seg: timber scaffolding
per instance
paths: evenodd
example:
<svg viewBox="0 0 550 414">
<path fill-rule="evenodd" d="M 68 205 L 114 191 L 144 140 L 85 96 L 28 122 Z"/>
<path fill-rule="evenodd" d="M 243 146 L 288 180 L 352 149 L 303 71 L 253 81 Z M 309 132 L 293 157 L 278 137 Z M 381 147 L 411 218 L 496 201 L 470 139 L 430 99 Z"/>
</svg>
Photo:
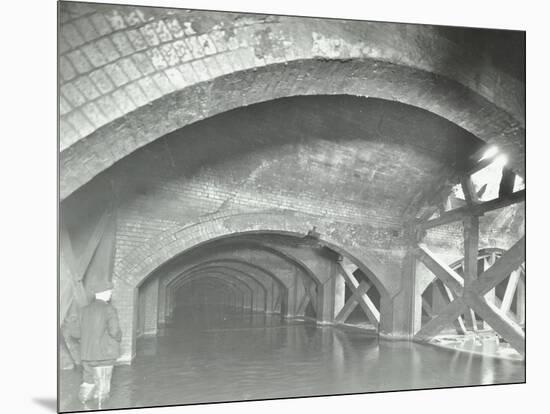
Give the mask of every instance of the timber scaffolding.
<svg viewBox="0 0 550 414">
<path fill-rule="evenodd" d="M 448 327 L 454 324 L 457 334 L 462 335 L 467 334 L 463 314 L 469 318 L 473 330 L 477 331 L 477 316 L 481 317 L 485 328 L 491 328 L 524 358 L 525 354 L 525 332 L 524 327 L 525 307 L 525 239 L 524 235 L 508 250 L 501 253 L 499 259 L 494 253 L 484 262 L 483 271 L 478 275 L 479 245 L 479 218 L 488 212 L 515 204 L 525 202 L 525 189 L 514 192 L 510 179 L 511 174 L 502 173 L 498 198 L 481 203 L 474 189 L 472 174 L 486 167 L 494 161 L 496 153 L 489 157 L 483 157 L 489 146 L 485 146 L 471 156 L 458 175 L 451 173 L 447 180 L 425 199 L 423 204 L 428 207 L 417 217 L 412 217 L 407 226 L 409 237 L 409 246 L 404 266 L 404 281 L 410 293 L 409 298 L 410 320 L 408 321 L 409 335 L 414 341 L 429 342 Z M 463 226 L 463 237 L 464 257 L 460 264 L 463 270 L 460 275 L 456 270 L 458 266 L 449 266 L 435 254 L 422 242 L 426 235 L 426 230 L 452 223 L 462 220 Z M 420 262 L 435 276 L 438 287 L 443 287 L 447 304 L 438 314 L 434 313 L 416 289 L 417 284 L 416 271 Z M 465 206 L 446 211 L 443 200 L 449 195 L 449 183 L 460 183 L 466 202 Z M 499 304 L 495 294 L 496 286 L 508 279 L 503 299 Z M 512 316 L 510 310 L 512 300 L 517 292 L 523 292 L 518 297 L 517 311 L 518 315 Z M 431 319 L 424 324 L 414 315 L 421 315 L 423 309 Z"/>
</svg>

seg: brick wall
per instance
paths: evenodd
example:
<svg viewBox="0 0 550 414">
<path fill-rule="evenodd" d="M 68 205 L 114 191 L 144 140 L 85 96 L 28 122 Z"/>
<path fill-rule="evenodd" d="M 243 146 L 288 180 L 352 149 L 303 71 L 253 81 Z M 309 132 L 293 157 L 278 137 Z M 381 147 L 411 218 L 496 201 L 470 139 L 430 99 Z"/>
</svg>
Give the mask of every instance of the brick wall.
<svg viewBox="0 0 550 414">
<path fill-rule="evenodd" d="M 279 101 L 224 114 L 171 135 L 134 153 L 64 202 L 64 210 L 70 216 L 76 233 L 86 233 L 87 221 L 85 216 L 111 202 L 118 204 L 115 273 L 123 277 L 137 267 L 166 260 L 170 249 L 200 241 L 205 234 L 194 234 L 195 240 L 182 240 L 182 229 L 201 223 L 212 238 L 233 231 L 271 229 L 305 233 L 316 225 L 326 239 L 360 252 L 361 260 L 368 253 L 383 264 L 391 266 L 401 260 L 403 248 L 402 230 L 403 214 L 420 189 L 438 179 L 441 166 L 478 144 L 475 138 L 445 121 L 413 108 L 378 101 L 347 97 L 317 97 Z M 233 223 L 230 227 L 224 218 L 229 216 Z"/>
<path fill-rule="evenodd" d="M 398 25 L 284 17 L 101 5 L 62 3 L 59 45 L 60 90 L 61 194 L 64 198 L 107 167 L 136 149 L 170 132 L 201 119 L 235 108 L 284 96 L 345 93 L 399 101 L 427 109 L 448 119 L 485 140 L 498 142 L 509 155 L 518 171 L 523 172 L 524 136 L 523 81 L 515 79 L 469 51 L 441 36 L 432 27 Z"/>
</svg>

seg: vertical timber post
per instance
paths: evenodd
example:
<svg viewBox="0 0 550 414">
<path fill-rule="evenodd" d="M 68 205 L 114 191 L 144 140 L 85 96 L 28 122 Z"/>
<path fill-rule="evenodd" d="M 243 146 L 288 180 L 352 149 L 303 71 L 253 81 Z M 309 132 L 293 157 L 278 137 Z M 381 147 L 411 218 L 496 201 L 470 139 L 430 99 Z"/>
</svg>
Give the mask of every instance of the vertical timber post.
<svg viewBox="0 0 550 414">
<path fill-rule="evenodd" d="M 478 273 L 478 262 L 479 240 L 479 216 L 469 216 L 463 219 L 464 243 L 464 264 L 463 268 L 464 286 L 465 290 L 469 289 L 472 283 L 477 279 Z M 475 332 L 477 329 L 477 319 L 474 311 L 470 309 L 469 312 L 469 317 L 472 328 Z"/>
</svg>

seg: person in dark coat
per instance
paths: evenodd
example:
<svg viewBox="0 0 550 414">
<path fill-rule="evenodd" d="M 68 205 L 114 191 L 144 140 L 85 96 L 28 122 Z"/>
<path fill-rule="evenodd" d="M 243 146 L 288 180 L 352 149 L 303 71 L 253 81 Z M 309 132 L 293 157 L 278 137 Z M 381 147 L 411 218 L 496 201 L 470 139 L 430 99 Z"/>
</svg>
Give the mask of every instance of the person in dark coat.
<svg viewBox="0 0 550 414">
<path fill-rule="evenodd" d="M 110 302 L 113 287 L 111 282 L 99 282 L 93 288 L 95 295 L 94 299 L 81 310 L 80 323 L 70 335 L 80 340 L 80 350 L 83 372 L 83 379 L 79 393 L 79 398 L 82 404 L 95 397 L 101 401 L 109 397 L 111 379 L 114 363 L 120 355 L 120 343 L 122 336 L 117 311 Z"/>
</svg>

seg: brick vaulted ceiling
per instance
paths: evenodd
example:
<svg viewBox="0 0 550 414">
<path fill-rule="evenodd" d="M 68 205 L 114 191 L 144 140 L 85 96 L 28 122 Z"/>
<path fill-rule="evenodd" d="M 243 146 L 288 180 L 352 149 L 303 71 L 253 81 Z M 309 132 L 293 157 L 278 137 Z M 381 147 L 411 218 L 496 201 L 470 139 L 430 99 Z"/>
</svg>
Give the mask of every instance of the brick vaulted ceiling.
<svg viewBox="0 0 550 414">
<path fill-rule="evenodd" d="M 74 194 L 91 206 L 91 199 L 108 200 L 114 190 L 127 205 L 139 205 L 140 210 L 168 218 L 176 218 L 184 205 L 188 215 L 200 215 L 234 209 L 290 209 L 321 216 L 329 216 L 353 223 L 377 223 L 383 227 L 401 226 L 406 209 L 426 186 L 433 186 L 439 180 L 442 169 L 456 160 L 464 158 L 479 148 L 482 142 L 469 133 L 444 119 L 412 106 L 376 99 L 337 95 L 285 98 L 230 111 L 178 130 L 134 152 L 100 175 L 94 182 Z M 67 206 L 74 205 L 70 197 Z"/>
<path fill-rule="evenodd" d="M 433 113 L 433 119 L 443 118 L 455 125 L 442 128 L 449 134 L 432 135 L 419 139 L 405 139 L 404 134 L 391 130 L 399 121 L 397 105 L 385 114 L 389 122 L 383 121 L 372 104 L 366 111 L 366 120 L 339 112 L 309 115 L 318 119 L 317 125 L 333 126 L 330 121 L 342 120 L 349 127 L 345 132 L 319 128 L 315 132 L 320 139 L 299 145 L 318 154 L 306 160 L 331 184 L 329 170 L 354 165 L 344 186 L 336 186 L 337 195 L 348 194 L 346 185 L 368 182 L 370 189 L 353 193 L 353 200 L 368 204 L 374 194 L 386 203 L 375 207 L 395 218 L 402 211 L 418 183 L 426 182 L 453 148 L 457 151 L 467 135 L 497 144 L 510 158 L 513 169 L 522 175 L 524 170 L 524 82 L 522 70 L 502 66 L 501 54 L 482 54 L 492 46 L 488 35 L 488 46 L 470 48 L 471 42 L 459 34 L 427 26 L 354 22 L 269 16 L 177 10 L 62 3 L 59 45 L 60 59 L 60 196 L 64 199 L 111 166 L 142 147 L 195 122 L 238 108 L 279 98 L 301 95 L 351 95 L 378 98 L 410 105 Z M 383 181 L 394 177 L 400 172 L 411 176 L 391 189 L 383 186 Z M 241 142 L 234 136 L 227 141 L 236 140 L 229 149 L 241 148 L 242 154 L 258 143 Z M 323 191 L 298 180 L 292 185 L 304 194 L 310 191 Z M 278 137 L 281 152 L 293 144 Z M 286 156 L 294 159 L 298 168 L 300 153 L 290 151 Z M 243 178 L 248 173 L 234 169 L 235 179 Z M 510 42 L 510 52 L 514 57 L 518 42 Z M 352 141 L 361 156 L 350 153 Z M 415 126 L 404 125 L 404 130 L 415 130 Z M 375 137 L 386 135 L 387 143 Z M 266 143 L 261 150 L 266 152 L 270 145 Z M 274 137 L 258 138 L 273 142 Z M 507 47 L 500 40 L 499 49 Z M 194 126 L 186 134 L 192 136 Z M 287 139 L 294 133 L 288 130 Z"/>
</svg>

